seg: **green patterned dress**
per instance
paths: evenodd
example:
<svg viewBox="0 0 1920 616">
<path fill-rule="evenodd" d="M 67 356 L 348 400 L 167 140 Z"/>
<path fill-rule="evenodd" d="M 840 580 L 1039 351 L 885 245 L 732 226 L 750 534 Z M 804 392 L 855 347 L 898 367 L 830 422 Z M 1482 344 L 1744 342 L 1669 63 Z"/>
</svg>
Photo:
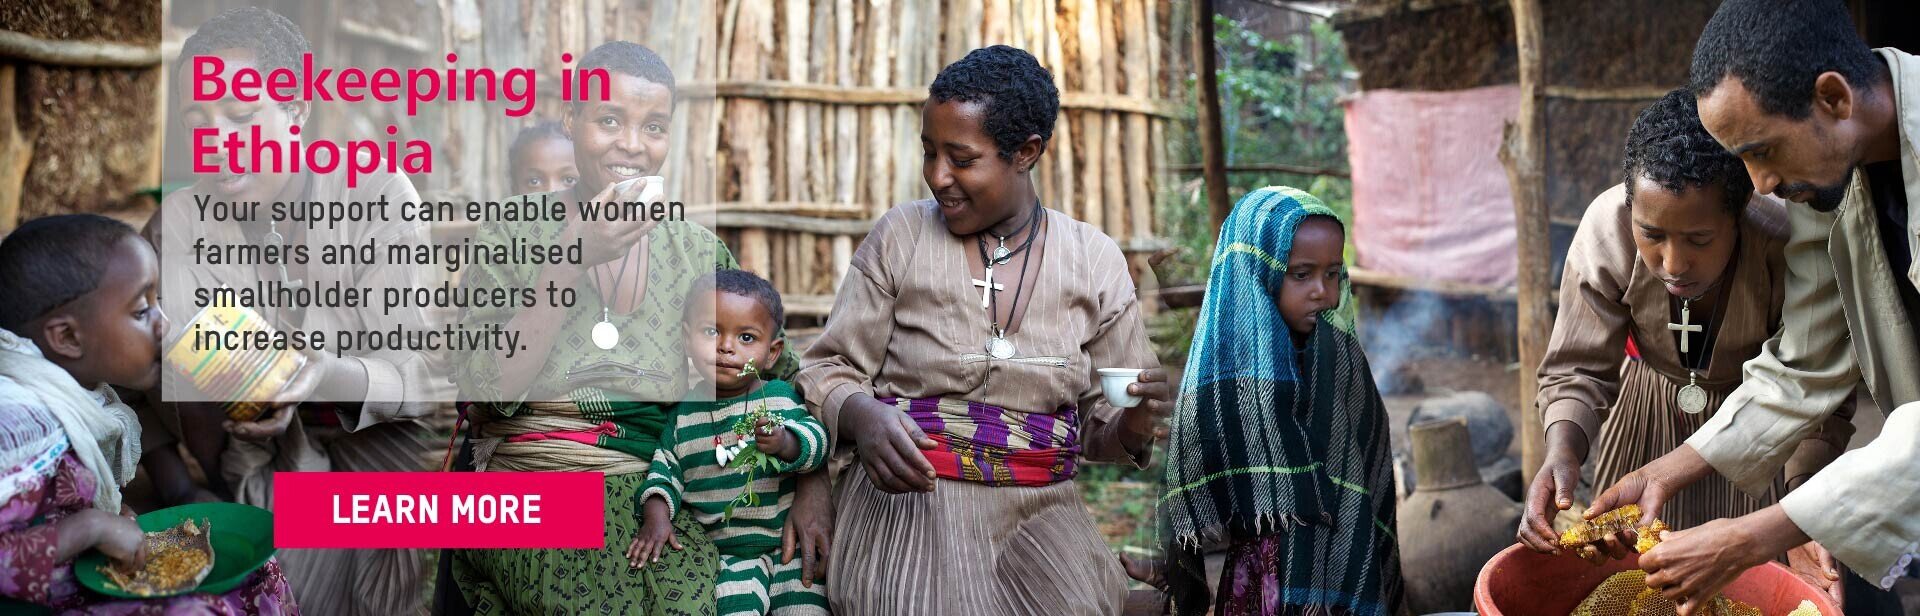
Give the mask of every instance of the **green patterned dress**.
<svg viewBox="0 0 1920 616">
<path fill-rule="evenodd" d="M 605 542 L 600 549 L 484 549 L 455 551 L 452 574 L 468 603 L 480 614 L 607 614 L 714 615 L 713 587 L 720 560 L 712 543 L 690 515 L 676 516 L 675 529 L 683 548 L 642 569 L 631 569 L 623 551 L 639 530 L 633 495 L 639 492 L 671 407 L 689 388 L 680 322 L 686 293 L 696 279 L 717 269 L 738 267 L 732 255 L 714 233 L 691 222 L 666 221 L 650 233 L 643 299 L 631 313 L 609 315 L 620 334 L 618 346 L 605 352 L 592 343 L 589 333 L 602 316 L 602 299 L 584 276 L 577 286 L 577 302 L 567 314 L 545 365 L 525 394 L 509 399 L 495 388 L 502 374 L 492 354 L 474 353 L 453 357 L 453 373 L 465 399 L 475 401 L 470 413 L 478 434 L 475 445 L 478 470 L 537 471 L 588 471 L 605 473 Z M 482 288 L 533 287 L 540 264 L 476 264 L 466 271 L 463 287 Z M 507 245 L 513 237 L 525 242 L 558 243 L 565 223 L 485 224 L 475 236 L 475 244 Z M 516 314 L 512 308 L 474 308 L 462 314 L 468 326 L 505 324 Z M 787 355 L 769 373 L 790 374 L 795 360 Z M 545 195 L 558 200 L 573 198 L 562 192 Z"/>
</svg>

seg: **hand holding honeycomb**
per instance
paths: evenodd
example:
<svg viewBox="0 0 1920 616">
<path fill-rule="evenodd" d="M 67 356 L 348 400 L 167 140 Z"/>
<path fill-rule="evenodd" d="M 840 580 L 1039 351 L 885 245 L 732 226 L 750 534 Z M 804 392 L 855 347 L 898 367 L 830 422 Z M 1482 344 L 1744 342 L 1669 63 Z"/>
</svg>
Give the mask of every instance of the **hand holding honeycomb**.
<svg viewBox="0 0 1920 616">
<path fill-rule="evenodd" d="M 1636 552 L 1646 553 L 1659 543 L 1659 533 L 1670 528 L 1658 519 L 1643 527 L 1638 524 L 1643 512 L 1637 504 L 1629 504 L 1600 515 L 1566 530 L 1559 539 L 1563 548 L 1576 548 L 1603 540 L 1608 536 L 1627 531 L 1634 531 L 1638 537 L 1634 547 Z"/>
</svg>

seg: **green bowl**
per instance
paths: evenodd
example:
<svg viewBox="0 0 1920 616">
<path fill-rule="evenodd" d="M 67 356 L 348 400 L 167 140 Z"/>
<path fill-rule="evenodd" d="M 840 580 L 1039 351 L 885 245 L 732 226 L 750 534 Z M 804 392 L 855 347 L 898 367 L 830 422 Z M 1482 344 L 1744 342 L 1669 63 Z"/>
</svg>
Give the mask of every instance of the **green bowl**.
<svg viewBox="0 0 1920 616">
<path fill-rule="evenodd" d="M 187 519 L 210 522 L 212 531 L 209 540 L 214 551 L 214 567 L 198 587 L 144 597 L 126 592 L 111 584 L 98 569 L 108 562 L 105 555 L 93 549 L 75 560 L 75 577 L 85 587 L 106 596 L 134 599 L 164 597 L 195 593 L 221 594 L 239 586 L 250 574 L 265 564 L 277 551 L 273 543 L 273 515 L 267 510 L 243 504 L 221 502 L 189 504 L 147 513 L 137 518 L 142 531 L 151 532 L 172 528 Z"/>
</svg>

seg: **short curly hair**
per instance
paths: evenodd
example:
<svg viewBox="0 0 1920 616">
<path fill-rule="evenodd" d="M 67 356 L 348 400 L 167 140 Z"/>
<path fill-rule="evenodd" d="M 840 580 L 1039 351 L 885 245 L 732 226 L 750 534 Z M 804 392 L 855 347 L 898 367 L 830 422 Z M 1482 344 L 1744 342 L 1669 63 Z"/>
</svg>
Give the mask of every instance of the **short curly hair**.
<svg viewBox="0 0 1920 616">
<path fill-rule="evenodd" d="M 1844 4 L 1839 0 L 1727 0 L 1721 4 L 1703 30 L 1692 56 L 1689 85 L 1696 96 L 1705 96 L 1729 77 L 1738 78 L 1767 113 L 1803 120 L 1810 114 L 1816 77 L 1825 72 L 1839 72 L 1855 90 L 1867 91 L 1880 84 L 1880 68 L 1874 53 L 1858 34 Z"/>
<path fill-rule="evenodd" d="M 1641 112 L 1628 132 L 1622 168 L 1625 182 L 1628 208 L 1632 204 L 1636 179 L 1645 178 L 1676 194 L 1701 187 L 1716 186 L 1723 190 L 1722 201 L 1726 210 L 1738 217 L 1755 189 L 1743 163 L 1718 143 L 1700 123 L 1694 96 L 1685 89 L 1675 89 Z"/>
<path fill-rule="evenodd" d="M 117 245 L 125 239 L 141 237 L 132 227 L 115 219 L 93 214 L 72 214 L 38 218 L 24 223 L 0 240 L 0 297 L 9 298 L 0 304 L 0 327 L 22 336 L 30 336 L 27 325 L 50 312 L 95 290 L 109 268 Z"/>
<path fill-rule="evenodd" d="M 1038 135 L 1044 144 L 1049 141 L 1059 112 L 1059 93 L 1048 70 L 1039 64 L 1036 58 L 1025 50 L 1005 45 L 996 45 L 974 50 L 961 59 L 943 68 L 929 88 L 929 101 L 936 104 L 952 101 L 984 103 L 983 128 L 992 137 L 1003 160 L 1010 160 L 1014 151 L 1032 135 Z"/>
<path fill-rule="evenodd" d="M 182 44 L 178 62 L 184 63 L 195 56 L 208 56 L 222 50 L 235 49 L 251 51 L 256 55 L 257 68 L 265 75 L 276 69 L 297 70 L 301 65 L 303 55 L 311 51 L 310 43 L 299 27 L 285 17 L 268 9 L 256 7 L 242 7 L 225 11 L 201 24 Z"/>
<path fill-rule="evenodd" d="M 645 46 L 633 42 L 616 40 L 606 42 L 588 51 L 580 60 L 575 68 L 577 73 L 591 69 L 602 68 L 612 72 L 634 76 L 664 86 L 677 102 L 677 92 L 674 76 L 669 66 L 656 52 Z M 576 106 L 587 101 L 576 100 Z"/>
<path fill-rule="evenodd" d="M 775 337 L 784 337 L 785 314 L 783 302 L 779 293 L 769 281 L 746 270 L 734 269 L 721 269 L 697 279 L 690 287 L 689 300 L 684 304 L 683 317 L 690 317 L 695 306 L 700 305 L 690 299 L 701 294 L 716 294 L 721 293 L 754 299 L 766 309 L 771 319 Z"/>
</svg>

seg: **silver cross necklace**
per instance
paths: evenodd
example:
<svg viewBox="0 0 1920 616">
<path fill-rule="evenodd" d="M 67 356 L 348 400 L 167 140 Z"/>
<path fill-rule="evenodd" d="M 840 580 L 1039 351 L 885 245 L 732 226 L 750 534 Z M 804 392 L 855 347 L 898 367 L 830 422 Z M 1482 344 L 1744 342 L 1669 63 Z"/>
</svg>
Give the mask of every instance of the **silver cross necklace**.
<svg viewBox="0 0 1920 616">
<path fill-rule="evenodd" d="M 996 359 L 1005 360 L 1013 357 L 1017 350 L 1013 343 L 1006 337 L 1006 333 L 998 318 L 997 295 L 1005 287 L 993 282 L 994 267 L 1008 262 L 1014 256 L 1027 251 L 1040 231 L 1037 221 L 1043 216 L 1044 210 L 1040 203 L 1036 202 L 1032 214 L 1027 221 L 1006 236 L 995 235 L 998 245 L 989 256 L 985 238 L 976 236 L 976 241 L 984 267 L 984 280 L 973 280 L 974 285 L 982 287 L 982 309 L 987 310 L 990 322 L 989 338 L 985 345 L 986 355 Z M 1017 311 L 1020 298 L 1024 290 L 1024 282 L 1027 266 L 1031 259 L 1031 255 L 1022 262 L 1019 276 L 1016 281 L 1016 293 L 1009 314 L 1009 323 L 1012 318 L 1012 311 Z M 1018 247 L 1009 248 L 1006 243 L 1008 239 L 1030 228 L 1034 227 Z"/>
<path fill-rule="evenodd" d="M 1710 358 L 1711 352 L 1704 339 L 1701 354 L 1688 363 L 1687 356 L 1690 351 L 1690 336 L 1697 333 L 1705 336 L 1709 326 L 1717 327 L 1724 312 L 1729 298 L 1723 297 L 1714 307 L 1714 313 L 1707 325 L 1691 323 L 1690 303 L 1696 298 L 1681 298 L 1680 313 L 1680 322 L 1667 324 L 1668 330 L 1679 333 L 1679 358 L 1689 374 L 1688 384 L 1682 387 L 1677 396 L 1677 401 L 1681 410 L 1689 414 L 1699 414 L 1706 409 L 1708 402 L 1708 393 L 1697 384 L 1698 373 L 1705 368 Z M 1707 293 L 1715 292 L 1718 288 L 1708 288 Z M 1705 297 L 1705 293 L 1697 297 Z"/>
</svg>

